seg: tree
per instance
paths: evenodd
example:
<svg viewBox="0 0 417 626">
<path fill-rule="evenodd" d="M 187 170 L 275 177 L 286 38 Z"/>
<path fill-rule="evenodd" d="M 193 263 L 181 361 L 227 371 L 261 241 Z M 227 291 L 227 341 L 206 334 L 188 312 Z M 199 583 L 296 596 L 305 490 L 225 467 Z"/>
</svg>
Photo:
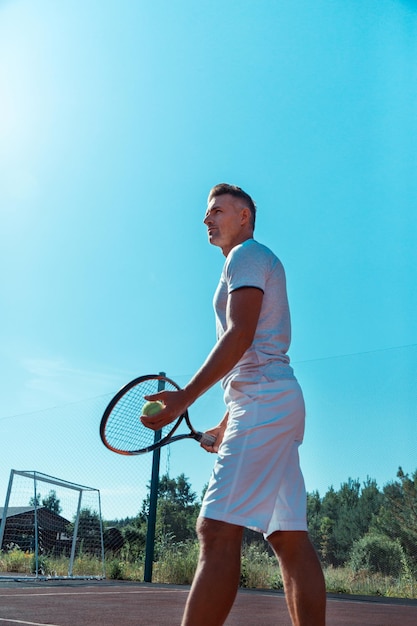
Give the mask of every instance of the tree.
<svg viewBox="0 0 417 626">
<path fill-rule="evenodd" d="M 106 553 L 111 553 L 115 554 L 120 552 L 123 547 L 125 543 L 123 535 L 119 528 L 113 526 L 105 529 L 103 533 L 103 537 L 104 547 Z"/>
<path fill-rule="evenodd" d="M 383 497 L 378 488 L 375 481 L 368 477 L 362 487 L 359 481 L 349 478 L 347 482 L 343 483 L 337 492 L 331 486 L 321 501 L 318 493 L 308 494 L 307 506 L 309 529 L 313 542 L 321 557 L 326 564 L 337 566 L 343 565 L 348 559 L 354 542 L 367 533 L 381 506 Z"/>
<path fill-rule="evenodd" d="M 95 554 L 100 552 L 101 542 L 101 531 L 100 516 L 96 511 L 92 511 L 87 507 L 80 510 L 78 523 L 77 536 L 77 543 L 81 551 Z M 74 535 L 75 525 L 75 515 L 72 523 L 68 524 L 67 531 L 70 536 Z"/>
<path fill-rule="evenodd" d="M 384 498 L 383 493 L 379 490 L 375 480 L 368 477 L 362 488 L 359 502 L 358 517 L 358 524 L 361 535 L 366 534 L 371 526 L 375 518 L 378 514 L 382 506 Z"/>
<path fill-rule="evenodd" d="M 332 563 L 334 560 L 335 547 L 335 543 L 333 533 L 334 526 L 335 522 L 328 517 L 325 516 L 321 518 L 320 529 L 320 534 L 321 538 L 320 543 L 320 549 L 319 551 L 324 562 L 327 563 Z"/>
<path fill-rule="evenodd" d="M 196 520 L 200 507 L 196 494 L 192 490 L 189 480 L 183 473 L 176 478 L 170 478 L 167 473 L 160 478 L 158 486 L 158 498 L 156 528 L 156 538 L 157 542 L 161 542 L 165 537 L 169 536 L 174 542 L 183 542 L 196 537 L 195 528 Z M 142 503 L 142 509 L 139 518 L 143 519 L 148 517 L 150 497 L 149 494 Z"/>
<path fill-rule="evenodd" d="M 197 502 L 197 496 L 192 490 L 191 485 L 185 475 L 181 474 L 175 479 L 170 479 L 167 474 L 161 477 L 159 488 L 159 497 L 157 510 L 156 535 L 159 541 L 166 536 L 170 535 L 177 542 L 183 542 L 196 537 L 195 529 L 195 525 L 200 506 Z"/>
<path fill-rule="evenodd" d="M 338 565 L 336 554 L 337 548 L 336 539 L 334 535 L 334 528 L 340 516 L 340 499 L 338 494 L 334 489 L 332 485 L 323 498 L 320 513 L 320 520 L 316 520 L 319 526 L 319 541 L 316 545 L 324 562 L 329 565 Z"/>
<path fill-rule="evenodd" d="M 60 501 L 57 497 L 56 491 L 51 489 L 48 495 L 42 499 L 42 506 L 54 513 L 58 515 L 61 513 L 62 509 L 60 505 Z M 36 501 L 34 496 L 29 501 L 29 506 L 35 506 L 36 502 L 36 508 L 41 508 L 41 495 L 38 491 L 36 494 Z"/>
<path fill-rule="evenodd" d="M 29 506 L 39 508 L 41 505 L 41 500 L 40 502 L 41 496 L 41 495 L 38 491 L 36 494 L 36 500 L 35 497 L 31 497 L 29 501 Z"/>
<path fill-rule="evenodd" d="M 122 527 L 122 535 L 124 540 L 123 555 L 127 560 L 137 560 L 144 554 L 146 541 L 146 524 L 138 525 L 136 523 Z"/>
<path fill-rule="evenodd" d="M 362 488 L 359 481 L 350 479 L 342 485 L 339 494 L 340 507 L 338 519 L 334 529 L 334 539 L 336 546 L 335 555 L 338 565 L 342 565 L 348 560 L 353 544 L 368 532 L 374 517 L 379 511 L 382 501 L 381 495 L 377 487 L 376 482 L 368 477 Z"/>
<path fill-rule="evenodd" d="M 167 473 L 160 478 L 158 489 L 158 493 L 159 497 L 183 507 L 188 507 L 193 506 L 197 498 L 196 494 L 192 490 L 188 478 L 186 478 L 184 474 L 179 475 L 176 479 L 170 479 Z"/>
<path fill-rule="evenodd" d="M 397 475 L 398 480 L 388 484 L 383 488 L 384 501 L 380 511 L 374 522 L 374 526 L 376 530 L 393 540 L 398 539 L 414 572 L 417 572 L 417 470 L 409 477 L 400 466 Z"/>
<path fill-rule="evenodd" d="M 320 531 L 322 502 L 318 491 L 307 494 L 307 517 L 309 533 L 312 542 L 318 551 L 320 544 L 321 536 Z"/>
<path fill-rule="evenodd" d="M 55 490 L 51 490 L 48 495 L 42 501 L 43 506 L 49 510 L 57 515 L 61 514 L 62 508 L 60 505 L 60 501 L 57 497 Z"/>
</svg>

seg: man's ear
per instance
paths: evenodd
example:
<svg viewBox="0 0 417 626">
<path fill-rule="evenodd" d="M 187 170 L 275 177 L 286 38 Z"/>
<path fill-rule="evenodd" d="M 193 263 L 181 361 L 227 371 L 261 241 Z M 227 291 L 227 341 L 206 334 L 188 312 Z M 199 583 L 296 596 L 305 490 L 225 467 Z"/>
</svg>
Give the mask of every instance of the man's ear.
<svg viewBox="0 0 417 626">
<path fill-rule="evenodd" d="M 241 210 L 241 224 L 244 225 L 250 222 L 251 214 L 250 208 L 244 207 Z"/>
</svg>

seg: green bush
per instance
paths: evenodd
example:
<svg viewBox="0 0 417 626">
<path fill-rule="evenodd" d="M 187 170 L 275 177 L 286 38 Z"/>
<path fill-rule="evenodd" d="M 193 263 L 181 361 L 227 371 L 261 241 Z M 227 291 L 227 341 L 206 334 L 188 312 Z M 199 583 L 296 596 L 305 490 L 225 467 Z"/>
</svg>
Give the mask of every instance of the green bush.
<svg viewBox="0 0 417 626">
<path fill-rule="evenodd" d="M 114 559 L 107 563 L 106 572 L 107 577 L 114 580 L 123 580 L 125 576 L 125 567 L 123 563 L 116 559 Z"/>
<path fill-rule="evenodd" d="M 53 573 L 49 561 L 45 556 L 41 555 L 38 557 L 38 561 L 36 564 L 36 558 L 34 553 L 31 558 L 31 574 L 37 574 L 43 576 L 47 576 Z"/>
<path fill-rule="evenodd" d="M 373 573 L 379 573 L 394 577 L 398 577 L 402 573 L 404 560 L 404 553 L 400 543 L 396 540 L 392 540 L 385 536 L 374 534 L 367 534 L 355 542 L 352 548 L 349 565 L 356 572 L 363 570 Z"/>
<path fill-rule="evenodd" d="M 14 573 L 25 572 L 30 572 L 31 565 L 30 562 L 31 558 L 31 554 L 27 552 L 22 551 L 18 546 L 14 545 L 8 552 L 3 553 L 4 565 L 4 569 L 8 572 Z"/>
<path fill-rule="evenodd" d="M 163 549 L 161 542 L 158 546 L 159 559 L 154 563 L 153 576 L 155 582 L 168 582 L 172 584 L 191 584 L 193 579 L 197 564 L 199 551 L 198 543 L 194 541 L 171 543 L 168 540 Z"/>
<path fill-rule="evenodd" d="M 283 585 L 281 574 L 275 557 L 270 556 L 264 546 L 257 543 L 252 543 L 247 545 L 244 544 L 242 549 L 240 586 L 248 588 L 270 588 L 281 589 Z"/>
</svg>

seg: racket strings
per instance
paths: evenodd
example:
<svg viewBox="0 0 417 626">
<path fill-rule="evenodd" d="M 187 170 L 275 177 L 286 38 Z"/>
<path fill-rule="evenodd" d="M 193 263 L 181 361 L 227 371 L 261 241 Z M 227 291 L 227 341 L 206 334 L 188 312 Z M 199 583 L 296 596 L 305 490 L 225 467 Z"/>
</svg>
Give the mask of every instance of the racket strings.
<svg viewBox="0 0 417 626">
<path fill-rule="evenodd" d="M 163 438 L 171 431 L 174 426 L 172 423 L 166 426 L 157 434 L 152 430 L 144 426 L 140 420 L 143 407 L 146 401 L 144 396 L 157 393 L 160 389 L 160 380 L 157 378 L 150 378 L 133 386 L 124 393 L 115 403 L 109 414 L 105 427 L 105 437 L 108 444 L 114 449 L 120 451 L 130 452 L 147 448 L 155 443 L 156 438 Z M 169 391 L 178 389 L 170 384 L 169 381 L 164 380 L 164 388 Z"/>
</svg>

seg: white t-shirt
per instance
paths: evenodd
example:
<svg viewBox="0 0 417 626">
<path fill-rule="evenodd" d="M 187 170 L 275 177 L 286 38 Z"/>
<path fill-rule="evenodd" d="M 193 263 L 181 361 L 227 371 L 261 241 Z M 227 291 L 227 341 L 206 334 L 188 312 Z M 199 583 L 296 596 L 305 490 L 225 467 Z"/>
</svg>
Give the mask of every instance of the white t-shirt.
<svg viewBox="0 0 417 626">
<path fill-rule="evenodd" d="M 226 311 L 228 295 L 235 290 L 244 287 L 253 287 L 261 289 L 264 295 L 259 319 L 254 339 L 252 343 L 235 366 L 225 377 L 222 383 L 225 388 L 232 379 L 244 382 L 255 382 L 262 378 L 272 381 L 278 379 L 295 379 L 287 353 L 291 339 L 291 327 L 285 273 L 282 264 L 273 252 L 265 246 L 252 239 L 248 240 L 234 247 L 227 256 L 213 302 L 216 316 L 216 328 L 217 340 L 223 335 L 226 329 Z"/>
</svg>

